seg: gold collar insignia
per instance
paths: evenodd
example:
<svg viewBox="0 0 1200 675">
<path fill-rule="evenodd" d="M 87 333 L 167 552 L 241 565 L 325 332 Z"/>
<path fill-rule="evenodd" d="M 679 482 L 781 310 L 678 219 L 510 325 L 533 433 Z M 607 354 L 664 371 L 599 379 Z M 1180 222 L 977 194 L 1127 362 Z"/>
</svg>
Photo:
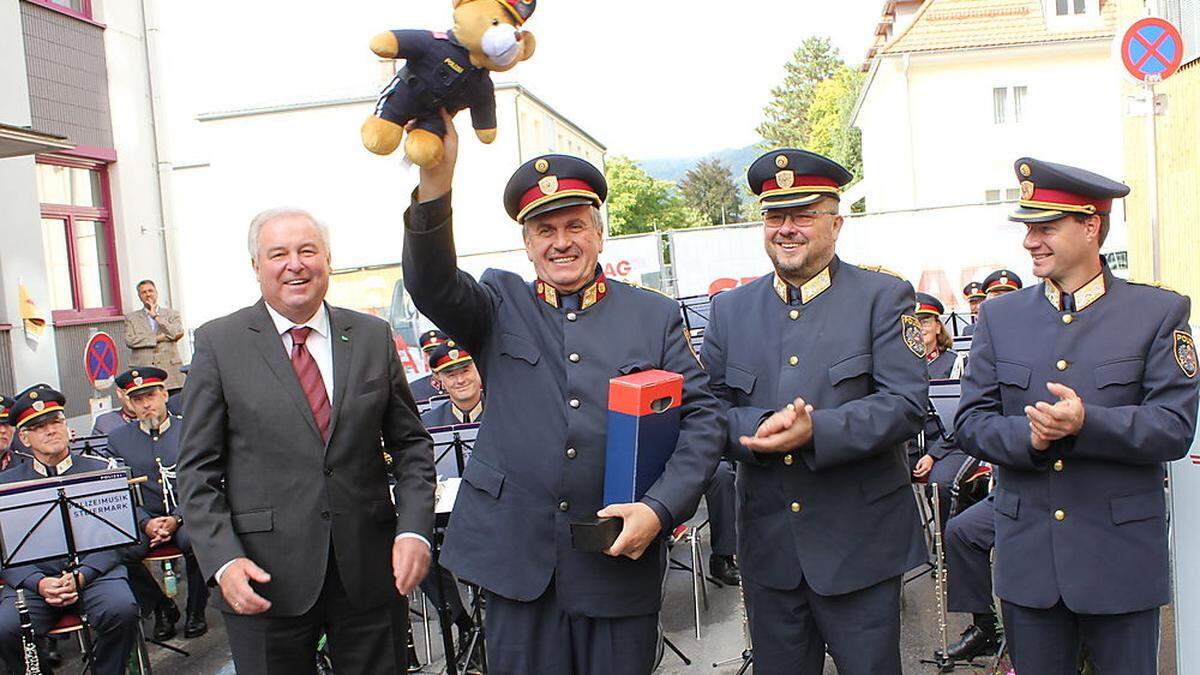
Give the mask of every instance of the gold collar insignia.
<svg viewBox="0 0 1200 675">
<path fill-rule="evenodd" d="M 1107 291 L 1103 270 L 1091 280 L 1072 294 L 1074 302 L 1074 311 L 1079 312 L 1085 309 L 1105 295 Z M 1043 284 L 1044 293 L 1046 298 L 1057 311 L 1063 311 L 1064 305 L 1063 296 L 1068 295 L 1063 291 L 1050 279 L 1046 279 Z"/>
<path fill-rule="evenodd" d="M 801 304 L 807 304 L 832 286 L 831 275 L 829 265 L 799 288 Z M 773 281 L 774 287 L 779 298 L 786 304 L 790 304 L 789 296 L 790 285 L 775 272 Z"/>
<path fill-rule="evenodd" d="M 606 297 L 608 289 L 607 279 L 603 271 L 599 270 L 592 283 L 579 292 L 580 296 L 580 309 L 584 310 L 598 303 Z M 539 279 L 535 283 L 535 290 L 537 297 L 552 307 L 559 308 L 561 304 L 561 294 L 550 284 Z"/>
<path fill-rule="evenodd" d="M 73 459 L 69 452 L 65 459 L 56 465 L 56 475 L 62 475 L 73 466 Z M 46 466 L 40 461 L 35 459 L 32 463 L 36 472 L 43 476 L 49 476 Z"/>
</svg>

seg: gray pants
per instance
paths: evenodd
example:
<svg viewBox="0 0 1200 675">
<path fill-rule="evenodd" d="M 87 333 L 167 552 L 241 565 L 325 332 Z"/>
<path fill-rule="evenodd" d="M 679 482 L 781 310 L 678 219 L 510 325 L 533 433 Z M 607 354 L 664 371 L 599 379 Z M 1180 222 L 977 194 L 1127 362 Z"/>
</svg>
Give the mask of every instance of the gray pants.
<svg viewBox="0 0 1200 675">
<path fill-rule="evenodd" d="M 823 596 L 816 593 L 803 581 L 798 588 L 787 590 L 771 589 L 744 579 L 748 617 L 754 651 L 754 672 L 758 675 L 819 675 L 823 672 L 826 649 L 831 654 L 840 675 L 901 675 L 900 636 L 900 598 L 902 577 L 895 577 L 858 591 L 836 596 Z"/>
<path fill-rule="evenodd" d="M 1115 615 L 1086 615 L 1072 612 L 1061 602 L 1048 609 L 1029 608 L 1002 601 L 1002 610 L 1010 654 L 1017 672 L 1044 675 L 1076 675 L 1081 647 L 1086 645 L 1091 662 L 1099 675 L 1154 675 L 1158 672 L 1159 608 Z"/>
<path fill-rule="evenodd" d="M 647 675 L 653 670 L 658 634 L 658 614 L 631 617 L 599 618 L 569 615 L 557 603 L 555 585 L 553 580 L 544 594 L 531 602 L 514 601 L 487 591 L 486 600 L 485 631 L 489 675 Z"/>
</svg>

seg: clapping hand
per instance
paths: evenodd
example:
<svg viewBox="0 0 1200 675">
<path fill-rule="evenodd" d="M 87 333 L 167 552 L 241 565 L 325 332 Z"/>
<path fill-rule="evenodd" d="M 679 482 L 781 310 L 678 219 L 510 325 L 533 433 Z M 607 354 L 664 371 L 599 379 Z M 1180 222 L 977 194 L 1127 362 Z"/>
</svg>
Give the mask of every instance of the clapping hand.
<svg viewBox="0 0 1200 675">
<path fill-rule="evenodd" d="M 1031 443 L 1035 450 L 1046 451 L 1053 441 L 1078 434 L 1083 424 L 1085 416 L 1085 408 L 1082 400 L 1074 390 L 1062 384 L 1051 382 L 1046 384 L 1048 391 L 1060 399 L 1055 403 L 1038 402 L 1035 406 L 1025 406 L 1024 411 L 1029 422 Z"/>
</svg>

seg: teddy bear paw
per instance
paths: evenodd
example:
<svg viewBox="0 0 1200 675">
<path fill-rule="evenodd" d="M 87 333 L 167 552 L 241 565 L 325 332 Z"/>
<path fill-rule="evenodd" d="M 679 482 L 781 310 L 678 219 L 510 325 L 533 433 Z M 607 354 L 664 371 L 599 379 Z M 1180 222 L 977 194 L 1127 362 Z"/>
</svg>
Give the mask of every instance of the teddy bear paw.
<svg viewBox="0 0 1200 675">
<path fill-rule="evenodd" d="M 422 129 L 415 129 L 409 134 L 405 144 L 405 154 L 413 164 L 422 167 L 431 167 L 439 163 L 443 158 L 444 149 L 442 139 L 435 133 Z"/>
<path fill-rule="evenodd" d="M 361 129 L 361 136 L 364 146 L 371 152 L 378 155 L 389 155 L 400 145 L 405 127 L 375 116 L 371 116 L 364 123 Z"/>
</svg>

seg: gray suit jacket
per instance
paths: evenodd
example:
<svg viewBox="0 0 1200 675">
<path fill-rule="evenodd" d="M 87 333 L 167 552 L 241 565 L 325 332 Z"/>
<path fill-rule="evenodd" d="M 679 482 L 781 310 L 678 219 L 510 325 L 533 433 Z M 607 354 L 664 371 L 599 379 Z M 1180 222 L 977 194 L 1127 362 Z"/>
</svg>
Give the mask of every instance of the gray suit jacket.
<svg viewBox="0 0 1200 675">
<path fill-rule="evenodd" d="M 156 327 L 152 328 L 149 316 L 145 308 L 140 309 L 127 315 L 125 321 L 125 340 L 132 353 L 131 366 L 148 365 L 163 369 L 168 372 L 167 388 L 174 389 L 182 387 L 184 378 L 180 370 L 182 360 L 179 353 L 178 342 L 184 335 L 183 323 L 179 312 L 167 307 L 159 306 Z M 168 341 L 158 341 L 157 335 L 164 335 L 168 337 Z"/>
<path fill-rule="evenodd" d="M 395 593 L 390 563 L 391 543 L 398 532 L 414 532 L 430 539 L 433 521 L 434 471 L 431 442 L 418 417 L 388 326 L 382 319 L 329 306 L 334 380 L 330 441 L 324 442 L 263 300 L 257 304 L 206 324 L 197 331 L 195 367 L 185 392 L 184 410 L 187 417 L 178 468 L 181 503 L 201 568 L 210 580 L 224 562 L 247 556 L 273 576 L 258 592 L 274 603 L 267 616 L 297 616 L 312 607 L 321 592 L 331 547 L 336 555 L 340 579 L 351 602 L 365 609 L 383 604 Z M 388 472 L 397 478 L 395 507 L 389 497 Z M 384 449 L 395 459 L 390 470 L 384 461 Z"/>
</svg>

